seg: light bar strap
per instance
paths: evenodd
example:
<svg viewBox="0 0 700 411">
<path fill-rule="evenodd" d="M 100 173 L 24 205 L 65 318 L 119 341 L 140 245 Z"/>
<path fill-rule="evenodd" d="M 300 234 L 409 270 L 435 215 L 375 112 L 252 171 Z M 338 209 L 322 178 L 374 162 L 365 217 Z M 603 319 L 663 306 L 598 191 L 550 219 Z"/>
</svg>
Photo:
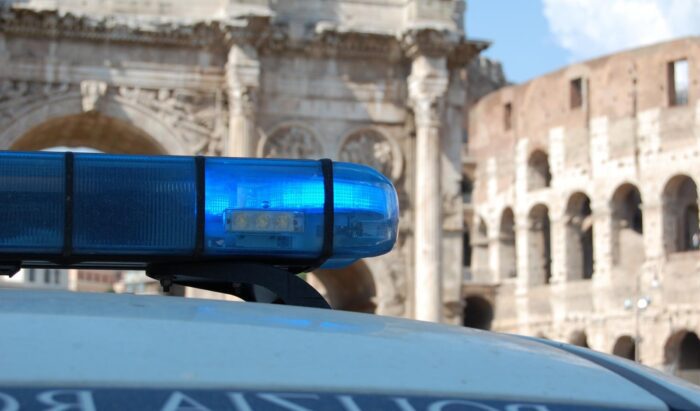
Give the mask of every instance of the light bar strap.
<svg viewBox="0 0 700 411">
<path fill-rule="evenodd" d="M 73 247 L 73 205 L 74 183 L 73 179 L 74 173 L 74 154 L 71 152 L 66 152 L 64 156 L 65 164 L 65 210 L 64 223 L 63 256 L 68 257 L 72 255 Z"/>
<path fill-rule="evenodd" d="M 324 263 L 332 256 L 334 235 L 334 195 L 333 172 L 332 159 L 322 159 L 320 160 L 324 181 L 324 221 L 323 242 L 321 252 L 315 267 L 320 267 Z"/>
<path fill-rule="evenodd" d="M 309 272 L 323 265 L 332 255 L 333 249 L 334 227 L 334 196 L 333 173 L 333 167 L 332 160 L 328 159 L 320 159 L 319 161 L 322 169 L 324 190 L 324 203 L 323 210 L 324 218 L 322 244 L 321 251 L 317 259 L 316 259 L 306 267 L 297 272 Z"/>
<path fill-rule="evenodd" d="M 195 243 L 194 256 L 200 256 L 203 252 L 204 248 L 205 222 L 205 157 L 201 156 L 195 156 L 196 189 L 196 218 Z"/>
</svg>

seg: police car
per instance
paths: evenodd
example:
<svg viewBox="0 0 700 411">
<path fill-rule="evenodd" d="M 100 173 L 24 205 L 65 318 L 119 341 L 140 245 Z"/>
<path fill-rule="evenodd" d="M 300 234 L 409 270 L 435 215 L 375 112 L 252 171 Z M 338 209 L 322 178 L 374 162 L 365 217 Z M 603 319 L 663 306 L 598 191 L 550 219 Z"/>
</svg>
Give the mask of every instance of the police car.
<svg viewBox="0 0 700 411">
<path fill-rule="evenodd" d="M 577 347 L 543 340 L 379 316 L 331 311 L 319 294 L 294 274 L 320 267 L 336 267 L 389 251 L 395 242 L 398 216 L 396 193 L 388 180 L 365 166 L 328 161 L 263 160 L 190 157 L 153 157 L 60 153 L 5 153 L 0 153 L 0 267 L 7 276 L 24 267 L 140 268 L 167 288 L 174 283 L 229 293 L 247 300 L 272 304 L 170 298 L 166 297 L 17 290 L 0 290 L 0 410 L 238 410 L 453 411 L 464 410 L 538 411 L 555 410 L 700 410 L 700 389 L 629 361 Z"/>
</svg>

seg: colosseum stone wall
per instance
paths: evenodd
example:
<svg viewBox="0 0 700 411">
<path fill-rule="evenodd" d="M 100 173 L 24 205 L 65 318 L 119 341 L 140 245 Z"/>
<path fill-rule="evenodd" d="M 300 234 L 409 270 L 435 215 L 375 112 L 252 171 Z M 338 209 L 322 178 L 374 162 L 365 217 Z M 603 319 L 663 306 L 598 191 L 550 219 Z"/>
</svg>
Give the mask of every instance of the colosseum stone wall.
<svg viewBox="0 0 700 411">
<path fill-rule="evenodd" d="M 493 329 L 561 340 L 620 355 L 700 381 L 700 263 L 697 183 L 700 177 L 700 38 L 692 37 L 620 53 L 573 65 L 523 84 L 505 87 L 484 97 L 470 109 L 469 152 L 477 161 L 472 228 L 472 284 L 495 290 Z"/>
</svg>

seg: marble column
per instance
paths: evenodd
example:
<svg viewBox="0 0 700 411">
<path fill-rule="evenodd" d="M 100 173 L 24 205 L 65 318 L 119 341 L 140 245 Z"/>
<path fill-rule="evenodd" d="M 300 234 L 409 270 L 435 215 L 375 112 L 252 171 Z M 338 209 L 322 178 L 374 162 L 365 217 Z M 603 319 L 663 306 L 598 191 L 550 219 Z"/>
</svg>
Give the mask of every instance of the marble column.
<svg viewBox="0 0 700 411">
<path fill-rule="evenodd" d="M 441 212 L 442 206 L 440 165 L 441 151 L 442 122 L 444 113 L 445 97 L 449 81 L 445 58 L 425 56 L 419 54 L 413 58 L 411 74 L 408 80 L 409 95 L 415 118 L 416 140 L 415 245 L 415 318 L 421 320 L 440 322 L 442 315 L 442 266 L 441 262 L 442 220 Z"/>
<path fill-rule="evenodd" d="M 256 124 L 257 94 L 260 82 L 260 63 L 255 49 L 248 45 L 234 44 L 229 51 L 226 69 L 226 76 L 229 107 L 229 132 L 225 147 L 225 155 L 235 157 L 257 157 L 258 132 Z"/>
</svg>

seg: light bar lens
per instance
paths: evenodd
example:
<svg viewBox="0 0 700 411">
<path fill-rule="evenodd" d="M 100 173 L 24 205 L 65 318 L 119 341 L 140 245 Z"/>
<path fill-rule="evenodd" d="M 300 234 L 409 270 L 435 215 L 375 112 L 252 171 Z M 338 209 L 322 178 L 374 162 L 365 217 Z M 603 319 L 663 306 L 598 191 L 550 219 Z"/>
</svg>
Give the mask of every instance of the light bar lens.
<svg viewBox="0 0 700 411">
<path fill-rule="evenodd" d="M 65 198 L 65 162 L 63 154 L 55 153 L 3 153 L 0 163 L 0 250 L 6 252 L 29 253 L 57 253 L 62 250 L 64 238 Z"/>
<path fill-rule="evenodd" d="M 203 172 L 203 209 L 198 211 L 198 174 L 194 157 L 124 156 L 97 154 L 73 154 L 72 179 L 66 177 L 66 156 L 61 153 L 22 153 L 2 152 L 0 156 L 0 244 L 0 254 L 42 254 L 96 257 L 96 261 L 123 256 L 130 261 L 152 261 L 151 256 L 175 256 L 185 259 L 194 257 L 198 241 L 204 246 L 197 259 L 219 259 L 249 257 L 278 262 L 313 261 L 321 254 L 324 234 L 324 178 L 320 161 L 205 158 Z M 394 188 L 386 178 L 369 167 L 346 163 L 333 163 L 334 217 L 332 256 L 323 267 L 342 266 L 361 258 L 379 255 L 390 251 L 397 238 L 398 204 Z M 66 182 L 72 181 L 72 218 L 66 222 L 66 200 L 71 191 Z M 63 244 L 67 226 L 72 229 L 69 243 Z M 203 226 L 198 230 L 198 217 L 203 217 Z"/>
<path fill-rule="evenodd" d="M 195 246 L 196 224 L 196 172 L 193 158 L 183 157 L 118 156 L 95 154 L 75 155 L 74 166 L 74 232 L 73 251 L 78 254 L 105 254 L 128 255 L 136 254 L 175 255 L 192 252 Z"/>
<path fill-rule="evenodd" d="M 206 161 L 206 195 L 205 252 L 210 254 L 267 255 L 282 258 L 313 258 L 319 255 L 322 247 L 324 225 L 323 210 L 325 196 L 322 171 L 319 162 L 303 160 L 231 159 L 213 158 Z M 371 168 L 350 163 L 334 163 L 334 239 L 333 256 L 324 267 L 345 265 L 360 258 L 386 253 L 394 246 L 398 218 L 398 209 L 395 191 L 387 179 Z"/>
</svg>

